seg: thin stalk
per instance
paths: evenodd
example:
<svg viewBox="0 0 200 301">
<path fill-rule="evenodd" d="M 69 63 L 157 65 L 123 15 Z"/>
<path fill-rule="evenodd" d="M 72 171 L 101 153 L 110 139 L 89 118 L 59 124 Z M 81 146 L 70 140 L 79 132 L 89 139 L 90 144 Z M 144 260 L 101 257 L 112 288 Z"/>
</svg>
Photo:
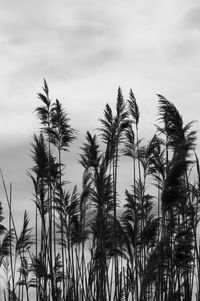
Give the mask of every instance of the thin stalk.
<svg viewBox="0 0 200 301">
<path fill-rule="evenodd" d="M 65 273 L 65 269 L 64 254 L 64 248 L 63 241 L 64 243 L 63 229 L 64 231 L 63 224 L 63 216 L 62 209 L 60 213 L 61 215 L 60 221 L 61 223 L 61 256 L 62 266 L 63 272 L 62 270 L 63 276 L 63 280 L 62 278 L 63 284 L 62 282 L 63 292 L 63 298 L 65 295 L 65 276 L 64 278 Z M 62 204 L 62 195 L 61 191 L 62 185 L 62 178 L 61 159 L 61 150 L 59 146 L 58 148 L 58 154 L 59 172 L 59 176 L 60 194 L 60 201 Z"/>
<path fill-rule="evenodd" d="M 15 275 L 13 266 L 13 262 L 12 247 L 12 242 L 10 239 L 10 261 L 11 271 L 12 287 L 12 292 L 13 296 L 15 294 L 14 289 L 15 285 L 14 284 Z M 11 214 L 12 210 L 12 185 L 10 182 L 10 194 L 9 203 L 10 207 L 9 214 L 9 231 L 11 234 L 11 230 L 12 216 Z"/>
</svg>

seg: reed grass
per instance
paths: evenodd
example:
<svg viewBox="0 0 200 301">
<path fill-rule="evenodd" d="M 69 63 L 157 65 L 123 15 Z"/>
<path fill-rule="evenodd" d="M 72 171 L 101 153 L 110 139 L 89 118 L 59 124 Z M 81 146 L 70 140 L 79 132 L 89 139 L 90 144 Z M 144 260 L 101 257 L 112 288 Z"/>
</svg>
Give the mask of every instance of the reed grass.
<svg viewBox="0 0 200 301">
<path fill-rule="evenodd" d="M 7 188 L 1 171 L 2 182 L 9 211 L 8 228 L 3 225 L 3 209 L 0 203 L 0 264 L 1 274 L 4 280 L 1 285 L 1 299 L 6 301 L 17 300 L 57 301 L 62 300 L 79 301 L 130 301 L 149 301 L 200 300 L 199 236 L 200 204 L 200 173 L 199 160 L 195 151 L 196 133 L 192 128 L 193 123 L 184 124 L 183 119 L 175 106 L 162 95 L 158 95 L 158 117 L 155 135 L 145 145 L 139 133 L 140 111 L 133 91 L 130 90 L 129 99 L 125 100 L 119 87 L 115 111 L 106 103 L 97 136 L 87 132 L 85 141 L 82 147 L 79 162 L 83 168 L 83 179 L 82 190 L 79 192 L 76 186 L 70 192 L 64 179 L 66 166 L 62 155 L 64 151 L 70 151 L 70 147 L 77 134 L 70 124 L 70 119 L 59 100 L 51 101 L 48 83 L 44 81 L 43 92 L 38 94 L 41 105 L 35 109 L 41 124 L 40 133 L 32 138 L 31 152 L 34 165 L 27 173 L 33 184 L 35 211 L 35 227 L 30 229 L 28 213 L 24 211 L 24 218 L 21 233 L 17 233 L 12 211 L 12 184 Z M 118 176 L 121 156 L 129 157 L 132 174 L 132 186 L 128 187 L 121 201 L 118 196 Z M 189 175 L 193 168 L 193 177 Z M 118 214 L 120 208 L 122 215 Z"/>
</svg>

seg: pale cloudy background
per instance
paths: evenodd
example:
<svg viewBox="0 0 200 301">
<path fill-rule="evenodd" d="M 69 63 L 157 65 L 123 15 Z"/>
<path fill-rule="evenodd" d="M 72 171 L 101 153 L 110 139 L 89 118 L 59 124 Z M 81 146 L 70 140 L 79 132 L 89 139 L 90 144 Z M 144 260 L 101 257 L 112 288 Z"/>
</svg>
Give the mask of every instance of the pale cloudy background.
<svg viewBox="0 0 200 301">
<path fill-rule="evenodd" d="M 44 76 L 48 82 L 52 99 L 58 98 L 70 114 L 72 126 L 79 131 L 78 141 L 73 144 L 71 153 L 66 154 L 67 173 L 66 177 L 74 184 L 80 184 L 81 178 L 81 170 L 77 162 L 79 149 L 86 131 L 99 127 L 98 118 L 103 117 L 103 110 L 107 101 L 114 108 L 118 86 L 121 86 L 125 97 L 128 97 L 129 89 L 132 88 L 136 96 L 141 113 L 141 135 L 150 139 L 153 134 L 157 110 L 157 100 L 156 93 L 162 94 L 174 103 L 183 115 L 186 121 L 199 120 L 200 76 L 200 0 L 142 0 L 138 1 L 130 0 L 61 0 L 57 1 L 25 0 L 0 0 L 0 142 L 0 164 L 7 182 L 13 182 L 13 206 L 17 220 L 21 220 L 23 210 L 33 211 L 33 205 L 31 201 L 32 186 L 25 172 L 32 164 L 30 157 L 30 144 L 32 140 L 33 133 L 37 131 L 39 124 L 33 112 L 40 102 L 35 94 L 41 90 Z M 128 187 L 130 183 L 126 179 L 126 174 L 129 167 L 128 161 L 124 161 L 121 173 L 124 186 Z M 0 185 L 0 198 L 6 206 L 2 185 Z M 199 130 L 199 123 L 195 123 L 196 129 Z"/>
</svg>

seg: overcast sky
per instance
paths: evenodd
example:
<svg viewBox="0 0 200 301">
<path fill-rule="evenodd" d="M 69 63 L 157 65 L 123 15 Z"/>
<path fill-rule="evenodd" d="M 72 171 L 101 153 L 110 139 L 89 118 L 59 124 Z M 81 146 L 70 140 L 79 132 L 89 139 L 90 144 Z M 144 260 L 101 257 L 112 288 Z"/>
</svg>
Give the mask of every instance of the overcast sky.
<svg viewBox="0 0 200 301">
<path fill-rule="evenodd" d="M 70 113 L 72 126 L 80 132 L 78 141 L 73 145 L 71 154 L 67 154 L 66 159 L 68 177 L 74 184 L 81 179 L 81 174 L 77 175 L 77 149 L 83 140 L 86 130 L 91 130 L 99 126 L 98 119 L 102 117 L 104 107 L 107 102 L 114 108 L 118 87 L 121 86 L 124 96 L 128 97 L 129 89 L 133 88 L 141 113 L 141 134 L 152 137 L 157 110 L 157 100 L 156 93 L 162 94 L 174 103 L 183 115 L 185 121 L 199 120 L 200 78 L 200 0 L 142 0 L 138 1 L 130 0 L 61 0 L 57 1 L 45 0 L 0 1 L 0 138 L 0 166 L 3 170 L 7 182 L 11 181 L 13 185 L 13 206 L 18 214 L 31 207 L 32 187 L 24 171 L 33 165 L 29 157 L 33 133 L 37 131 L 38 123 L 33 111 L 39 104 L 36 93 L 40 91 L 45 77 L 48 82 L 52 99 L 58 98 L 66 109 Z M 5 198 L 1 187 L 0 196 L 5 208 Z M 125 177 L 127 165 L 123 172 Z M 200 125 L 196 123 L 197 131 Z"/>
</svg>

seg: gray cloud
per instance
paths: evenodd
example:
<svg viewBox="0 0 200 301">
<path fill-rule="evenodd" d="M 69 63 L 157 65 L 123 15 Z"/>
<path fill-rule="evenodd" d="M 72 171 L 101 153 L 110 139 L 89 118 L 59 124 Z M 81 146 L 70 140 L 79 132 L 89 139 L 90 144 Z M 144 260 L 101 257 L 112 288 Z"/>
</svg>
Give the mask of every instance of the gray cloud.
<svg viewBox="0 0 200 301">
<path fill-rule="evenodd" d="M 184 26 L 185 26 L 186 30 L 188 29 L 191 30 L 191 29 L 196 31 L 199 32 L 200 32 L 200 4 L 198 3 L 197 5 L 193 5 L 185 14 L 182 21 Z"/>
<path fill-rule="evenodd" d="M 198 61 L 200 46 L 199 40 L 200 26 L 200 6 L 198 2 L 195 6 L 192 2 L 189 6 L 183 7 L 182 11 L 172 23 L 168 27 L 165 31 L 163 40 L 166 45 L 166 52 L 167 56 L 170 58 L 172 65 L 174 61 L 179 62 L 185 65 L 191 64 L 191 69 L 194 61 Z"/>
<path fill-rule="evenodd" d="M 65 13 L 66 23 L 63 22 L 63 17 L 60 13 L 60 8 L 52 4 L 48 6 L 47 12 L 43 11 L 44 5 L 40 5 L 37 1 L 35 6 L 31 5 L 25 5 L 24 11 L 16 8 L 15 15 L 12 7 L 8 5 L 5 10 L 11 9 L 12 18 L 8 17 L 2 21 L 5 29 L 4 34 L 9 37 L 4 41 L 5 46 L 4 54 L 7 53 L 7 58 L 12 57 L 13 67 L 17 70 L 12 73 L 12 78 L 16 76 L 20 73 L 25 80 L 31 77 L 35 78 L 45 74 L 53 74 L 54 78 L 65 75 L 69 78 L 73 78 L 79 76 L 86 76 L 92 70 L 96 71 L 95 68 L 102 68 L 108 64 L 109 65 L 114 61 L 119 58 L 122 52 L 119 42 L 120 38 L 120 32 L 110 18 L 109 12 L 101 5 L 96 6 L 89 1 L 84 1 L 84 5 L 80 3 L 71 5 L 71 16 L 68 12 L 68 3 L 65 3 L 62 9 Z M 67 21 L 69 15 L 71 21 Z"/>
</svg>

